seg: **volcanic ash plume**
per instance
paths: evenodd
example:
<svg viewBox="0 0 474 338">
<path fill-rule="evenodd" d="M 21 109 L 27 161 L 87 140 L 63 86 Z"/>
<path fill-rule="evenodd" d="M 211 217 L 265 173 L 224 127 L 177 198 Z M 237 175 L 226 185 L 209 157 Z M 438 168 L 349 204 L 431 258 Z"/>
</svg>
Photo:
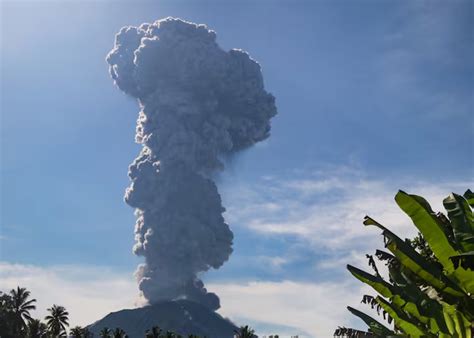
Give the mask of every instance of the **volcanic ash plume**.
<svg viewBox="0 0 474 338">
<path fill-rule="evenodd" d="M 112 78 L 122 91 L 138 99 L 140 109 L 136 131 L 136 141 L 144 147 L 129 169 L 131 184 L 125 195 L 125 201 L 137 211 L 134 252 L 145 257 L 145 262 L 136 272 L 140 290 L 149 302 L 185 298 L 201 303 L 213 310 L 219 309 L 219 299 L 215 294 L 207 292 L 197 274 L 212 268 L 218 269 L 229 257 L 232 251 L 233 235 L 222 215 L 224 209 L 216 186 L 212 179 L 213 173 L 224 168 L 220 158 L 231 155 L 269 137 L 270 120 L 276 113 L 274 97 L 265 91 L 259 64 L 241 50 L 224 51 L 216 44 L 216 34 L 205 26 L 167 17 L 152 24 L 143 24 L 139 27 L 123 27 L 116 36 L 114 48 L 107 57 Z"/>
</svg>

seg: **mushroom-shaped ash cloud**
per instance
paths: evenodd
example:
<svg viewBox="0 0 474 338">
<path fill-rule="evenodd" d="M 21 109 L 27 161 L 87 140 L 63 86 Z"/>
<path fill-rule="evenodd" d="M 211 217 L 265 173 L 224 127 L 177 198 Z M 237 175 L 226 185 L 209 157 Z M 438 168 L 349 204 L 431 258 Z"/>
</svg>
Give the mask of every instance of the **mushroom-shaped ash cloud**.
<svg viewBox="0 0 474 338">
<path fill-rule="evenodd" d="M 121 90 L 138 100 L 140 108 L 136 131 L 136 141 L 144 147 L 129 169 L 131 184 L 125 195 L 126 202 L 136 209 L 137 221 L 135 229 L 136 242 L 134 252 L 145 257 L 145 263 L 139 266 L 136 274 L 140 289 L 149 302 L 185 298 L 199 302 L 214 310 L 219 308 L 219 299 L 215 294 L 207 292 L 197 274 L 212 268 L 217 269 L 228 259 L 232 251 L 233 234 L 224 220 L 221 199 L 212 177 L 214 173 L 224 167 L 221 159 L 267 138 L 270 130 L 270 119 L 277 113 L 274 97 L 265 91 L 260 66 L 242 50 L 223 51 L 216 43 L 216 34 L 205 26 L 167 17 L 152 24 L 143 24 L 138 27 L 123 27 L 116 36 L 114 47 L 107 57 L 112 78 Z"/>
</svg>

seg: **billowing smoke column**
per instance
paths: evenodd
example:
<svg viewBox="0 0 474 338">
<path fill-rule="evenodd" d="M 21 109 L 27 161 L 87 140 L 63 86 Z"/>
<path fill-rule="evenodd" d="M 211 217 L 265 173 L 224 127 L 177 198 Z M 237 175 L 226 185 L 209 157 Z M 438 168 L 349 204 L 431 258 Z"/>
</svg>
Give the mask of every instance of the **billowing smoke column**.
<svg viewBox="0 0 474 338">
<path fill-rule="evenodd" d="M 148 302 L 185 298 L 201 303 L 213 310 L 220 308 L 219 299 L 215 294 L 207 292 L 197 274 L 212 268 L 218 269 L 229 257 L 232 251 L 233 235 L 222 215 L 224 209 L 216 186 L 212 179 L 213 173 L 223 168 L 221 159 L 269 137 L 270 120 L 276 113 L 274 97 L 265 91 L 259 64 L 241 50 L 224 51 L 216 44 L 216 34 L 205 26 L 167 17 L 152 24 L 143 24 L 139 27 L 123 27 L 116 36 L 115 45 L 107 57 L 111 75 L 118 87 L 127 94 L 137 98 L 140 108 L 136 131 L 136 141 L 144 147 L 129 169 L 129 175 L 132 182 L 125 195 L 125 201 L 137 211 L 134 252 L 145 257 L 145 264 L 140 265 L 136 273 L 140 289 Z"/>
</svg>

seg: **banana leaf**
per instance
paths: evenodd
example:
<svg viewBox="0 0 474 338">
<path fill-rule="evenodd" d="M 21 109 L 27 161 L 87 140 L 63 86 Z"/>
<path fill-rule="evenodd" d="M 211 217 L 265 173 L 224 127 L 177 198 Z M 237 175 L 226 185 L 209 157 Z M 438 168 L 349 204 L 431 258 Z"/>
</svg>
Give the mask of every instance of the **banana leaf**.
<svg viewBox="0 0 474 338">
<path fill-rule="evenodd" d="M 393 253 L 402 264 L 422 279 L 427 282 L 436 289 L 441 292 L 445 292 L 457 297 L 463 297 L 467 295 L 458 285 L 446 277 L 441 270 L 435 265 L 429 262 L 408 244 L 381 224 L 366 215 L 363 224 L 366 225 L 373 225 L 379 227 L 383 232 L 386 247 Z"/>
<path fill-rule="evenodd" d="M 444 318 L 445 316 L 445 321 L 448 325 L 451 336 L 462 338 L 471 338 L 471 323 L 461 312 L 456 309 L 456 306 L 447 304 L 447 303 L 440 301 L 443 308 Z"/>
<path fill-rule="evenodd" d="M 417 288 L 410 288 L 410 292 L 403 290 L 403 295 L 394 294 L 394 296 L 390 299 L 392 307 L 407 315 L 409 318 L 416 319 L 420 324 L 424 324 L 427 331 L 435 335 L 439 333 L 449 334 L 449 331 L 444 319 L 443 310 L 439 303 L 429 298 L 427 295 Z"/>
<path fill-rule="evenodd" d="M 392 317 L 394 321 L 396 326 L 400 329 L 406 334 L 411 337 L 433 337 L 433 335 L 429 333 L 424 329 L 422 324 L 410 319 L 406 316 L 398 309 L 388 302 L 382 298 L 378 296 L 376 300 L 385 311 Z"/>
<path fill-rule="evenodd" d="M 422 234 L 436 257 L 448 273 L 452 273 L 454 269 L 453 263 L 449 259 L 449 257 L 459 254 L 452 246 L 446 234 L 446 230 L 443 225 L 438 219 L 426 200 L 419 196 L 414 195 L 410 195 L 400 190 L 396 195 L 395 199 L 400 208 L 411 218 L 414 224 Z"/>
<path fill-rule="evenodd" d="M 427 325 L 432 333 L 443 332 L 448 332 L 442 316 L 442 309 L 438 310 L 433 306 L 427 309 L 431 313 L 429 317 L 420 313 L 418 304 L 429 301 L 428 297 L 416 287 L 410 288 L 401 288 L 390 284 L 385 281 L 379 276 L 373 275 L 352 266 L 348 264 L 347 268 L 357 279 L 371 286 L 380 294 L 385 297 L 390 299 L 392 303 L 392 307 L 396 309 L 400 312 L 405 312 L 413 318 L 415 318 L 421 323 Z M 431 321 L 430 322 L 430 317 L 436 319 Z"/>
<path fill-rule="evenodd" d="M 392 290 L 393 286 L 388 283 L 379 276 L 376 276 L 368 273 L 351 265 L 347 265 L 347 269 L 351 272 L 352 275 L 364 283 L 368 284 L 384 297 L 389 298 L 393 295 Z"/>
<path fill-rule="evenodd" d="M 472 207 L 474 207 L 474 193 L 469 189 L 464 193 L 463 197 L 467 200 L 468 204 Z"/>
<path fill-rule="evenodd" d="M 462 249 L 465 252 L 474 250 L 474 217 L 471 208 L 466 200 L 461 196 L 453 193 L 443 200 L 443 204 L 447 212 L 452 225 L 455 239 Z"/>
<path fill-rule="evenodd" d="M 422 197 L 414 195 L 409 195 L 402 191 L 399 191 L 396 196 L 395 199 L 398 204 L 410 217 L 425 239 L 435 255 L 443 266 L 448 277 L 458 281 L 466 292 L 470 294 L 474 294 L 474 271 L 465 270 L 462 266 L 455 269 L 453 262 L 449 258 L 463 253 L 454 249 L 451 245 L 446 234 L 444 226 L 435 215 L 428 203 Z"/>
<path fill-rule="evenodd" d="M 350 312 L 358 317 L 364 321 L 369 327 L 371 332 L 378 336 L 386 337 L 388 336 L 395 335 L 395 332 L 394 332 L 381 323 L 370 316 L 360 311 L 349 306 L 347 308 Z"/>
</svg>

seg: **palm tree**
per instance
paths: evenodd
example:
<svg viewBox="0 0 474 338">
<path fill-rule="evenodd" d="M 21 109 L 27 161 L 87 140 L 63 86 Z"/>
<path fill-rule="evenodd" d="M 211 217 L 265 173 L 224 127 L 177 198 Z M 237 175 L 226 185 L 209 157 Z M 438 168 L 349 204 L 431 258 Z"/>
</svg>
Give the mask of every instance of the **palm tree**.
<svg viewBox="0 0 474 338">
<path fill-rule="evenodd" d="M 162 331 L 158 326 L 153 326 L 151 330 L 147 330 L 146 333 L 146 338 L 160 338 Z"/>
<path fill-rule="evenodd" d="M 27 330 L 28 334 L 28 338 L 42 338 L 46 337 L 47 333 L 47 326 L 39 320 L 37 319 L 32 319 L 28 324 Z"/>
<path fill-rule="evenodd" d="M 127 333 L 122 329 L 117 327 L 113 332 L 113 338 L 122 338 L 129 337 L 125 334 Z"/>
<path fill-rule="evenodd" d="M 54 305 L 50 308 L 46 310 L 51 314 L 45 317 L 48 328 L 53 337 L 62 336 L 66 333 L 66 326 L 69 326 L 68 319 L 69 314 L 63 306 Z"/>
<path fill-rule="evenodd" d="M 25 318 L 28 321 L 32 320 L 29 311 L 36 309 L 36 306 L 32 303 L 36 303 L 36 299 L 32 299 L 28 300 L 31 293 L 24 288 L 17 287 L 17 289 L 12 289 L 10 292 L 12 303 L 12 307 L 14 318 L 13 328 L 15 336 L 21 336 L 21 331 L 26 328 Z"/>
<path fill-rule="evenodd" d="M 14 337 L 13 326 L 14 321 L 13 304 L 12 297 L 8 294 L 6 294 L 0 291 L 0 337 Z"/>
<path fill-rule="evenodd" d="M 246 326 L 242 326 L 239 330 L 234 330 L 235 334 L 234 338 L 252 338 L 256 337 L 255 333 L 256 332 L 247 325 Z"/>
<path fill-rule="evenodd" d="M 100 331 L 99 336 L 102 338 L 110 338 L 110 336 L 112 333 L 112 332 L 109 328 L 105 327 Z"/>
<path fill-rule="evenodd" d="M 84 330 L 83 328 L 79 326 L 74 326 L 70 331 L 70 333 L 69 333 L 72 338 L 83 338 L 84 336 Z"/>
</svg>

